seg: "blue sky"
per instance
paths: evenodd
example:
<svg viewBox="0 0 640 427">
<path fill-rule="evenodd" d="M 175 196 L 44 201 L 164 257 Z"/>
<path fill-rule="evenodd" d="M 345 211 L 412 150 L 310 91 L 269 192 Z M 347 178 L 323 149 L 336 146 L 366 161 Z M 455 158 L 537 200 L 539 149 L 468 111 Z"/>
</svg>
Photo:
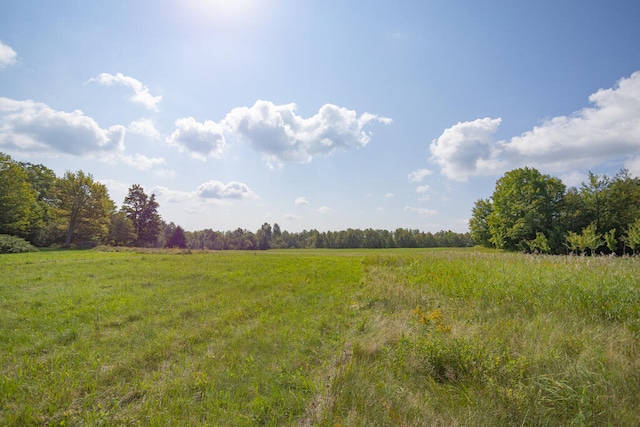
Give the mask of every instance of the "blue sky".
<svg viewBox="0 0 640 427">
<path fill-rule="evenodd" d="M 4 0 L 0 5 L 0 150 L 17 160 L 45 164 L 60 176 L 67 170 L 83 170 L 108 187 L 111 197 L 120 206 L 130 185 L 139 184 L 158 197 L 161 217 L 191 230 L 257 229 L 265 222 L 278 223 L 283 230 L 367 228 L 465 231 L 474 201 L 491 196 L 496 180 L 506 171 L 527 165 L 561 178 L 568 185 L 579 185 L 590 171 L 612 175 L 623 167 L 640 176 L 640 1 L 434 1 L 254 0 L 24 1 Z"/>
</svg>

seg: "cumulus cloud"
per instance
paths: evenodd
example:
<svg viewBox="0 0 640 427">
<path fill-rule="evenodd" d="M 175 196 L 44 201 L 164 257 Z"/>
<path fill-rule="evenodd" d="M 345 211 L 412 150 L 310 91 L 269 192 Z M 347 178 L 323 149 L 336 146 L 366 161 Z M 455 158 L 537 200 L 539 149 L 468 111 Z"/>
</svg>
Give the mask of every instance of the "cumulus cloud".
<svg viewBox="0 0 640 427">
<path fill-rule="evenodd" d="M 331 104 L 326 104 L 320 108 L 319 112 L 307 119 L 296 114 L 296 104 L 276 105 L 271 102 L 259 100 L 251 107 L 239 107 L 231 111 L 224 120 L 226 126 L 237 136 L 249 142 L 254 149 L 263 153 L 267 160 L 283 163 L 292 161 L 309 162 L 315 155 L 328 155 L 337 150 L 366 146 L 371 138 L 371 134 L 363 129 L 372 122 L 391 123 L 390 119 L 367 113 L 359 115 L 354 111 Z"/>
<path fill-rule="evenodd" d="M 9 46 L 5 44 L 0 41 L 0 69 L 10 65 L 14 65 L 17 61 L 17 53 Z"/>
<path fill-rule="evenodd" d="M 428 169 L 419 169 L 412 172 L 408 175 L 408 179 L 410 183 L 413 183 L 422 182 L 426 176 L 432 175 L 432 171 Z"/>
<path fill-rule="evenodd" d="M 484 118 L 468 122 L 460 122 L 444 131 L 439 138 L 431 142 L 430 149 L 433 160 L 440 165 L 442 174 L 452 179 L 464 181 L 471 175 L 490 173 L 498 169 L 500 161 L 495 159 L 499 153 L 493 135 L 501 124 L 501 119 Z"/>
<path fill-rule="evenodd" d="M 418 193 L 426 193 L 430 191 L 430 186 L 427 185 L 417 186 L 416 191 Z"/>
<path fill-rule="evenodd" d="M 158 104 L 162 101 L 162 96 L 154 96 L 150 94 L 148 87 L 144 85 L 139 81 L 132 77 L 123 75 L 122 73 L 111 74 L 107 73 L 102 73 L 96 77 L 89 79 L 86 83 L 96 82 L 103 85 L 110 86 L 117 84 L 126 86 L 133 90 L 134 94 L 130 97 L 130 101 L 142 104 L 149 110 L 158 111 Z"/>
<path fill-rule="evenodd" d="M 287 162 L 310 162 L 315 155 L 329 155 L 335 151 L 366 146 L 371 138 L 371 133 L 365 130 L 366 125 L 376 122 L 387 124 L 391 123 L 391 119 L 368 113 L 358 115 L 355 111 L 327 103 L 313 116 L 306 118 L 297 115 L 295 104 L 276 105 L 272 102 L 259 100 L 252 107 L 239 107 L 232 110 L 219 123 L 207 121 L 202 124 L 197 122 L 192 118 L 181 119 L 176 122 L 177 130 L 166 141 L 200 158 L 213 157 L 219 158 L 226 145 L 226 139 L 245 141 L 254 149 L 262 153 L 265 159 L 270 163 L 281 165 Z M 193 132 L 189 138 L 179 138 L 175 135 L 188 125 L 191 129 L 197 126 L 208 128 L 209 138 L 203 138 L 200 134 Z"/>
<path fill-rule="evenodd" d="M 232 181 L 227 184 L 219 181 L 212 180 L 199 186 L 196 193 L 199 197 L 207 199 L 241 199 L 254 198 L 255 195 L 246 184 L 238 182 Z"/>
<path fill-rule="evenodd" d="M 326 214 L 330 212 L 331 210 L 331 208 L 329 207 L 323 206 L 319 208 L 315 211 L 321 214 Z"/>
<path fill-rule="evenodd" d="M 145 136 L 149 138 L 156 139 L 160 139 L 160 133 L 157 129 L 153 120 L 146 118 L 142 118 L 132 122 L 127 128 L 128 132 Z"/>
<path fill-rule="evenodd" d="M 194 157 L 204 160 L 208 157 L 221 158 L 226 147 L 226 140 L 223 131 L 222 126 L 212 121 L 197 122 L 193 117 L 175 120 L 176 129 L 166 140 L 168 144 L 175 146 L 181 151 L 185 151 L 189 153 Z"/>
<path fill-rule="evenodd" d="M 305 206 L 309 205 L 309 201 L 305 198 L 307 197 L 297 197 L 294 202 L 295 205 L 298 206 Z"/>
<path fill-rule="evenodd" d="M 550 172 L 561 173 L 583 168 L 590 168 L 608 161 L 634 166 L 633 157 L 637 155 L 640 143 L 640 72 L 635 72 L 630 77 L 621 79 L 614 88 L 600 90 L 590 96 L 589 100 L 593 106 L 584 108 L 568 116 L 560 116 L 550 119 L 519 136 L 503 141 L 496 141 L 493 137 L 502 120 L 487 118 L 457 124 L 445 130 L 442 135 L 431 143 L 430 148 L 433 160 L 440 165 L 442 174 L 452 179 L 463 181 L 474 175 L 498 174 L 505 170 L 526 165 L 540 168 Z"/>
<path fill-rule="evenodd" d="M 31 100 L 19 101 L 0 97 L 0 146 L 19 151 L 55 152 L 81 156 L 118 154 L 124 150 L 124 138 L 126 130 L 123 126 L 117 125 L 104 130 L 92 119 L 79 110 L 71 112 L 57 111 L 42 103 L 35 102 Z"/>
</svg>

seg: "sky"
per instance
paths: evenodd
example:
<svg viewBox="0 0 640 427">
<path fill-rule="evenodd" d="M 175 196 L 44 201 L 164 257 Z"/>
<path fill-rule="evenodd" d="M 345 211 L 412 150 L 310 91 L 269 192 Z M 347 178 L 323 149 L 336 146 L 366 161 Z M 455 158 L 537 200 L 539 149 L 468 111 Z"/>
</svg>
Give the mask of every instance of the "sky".
<svg viewBox="0 0 640 427">
<path fill-rule="evenodd" d="M 614 176 L 622 167 L 640 177 L 640 3 L 636 0 L 541 0 L 534 2 L 498 0 L 362 0 L 148 0 L 73 1 L 3 0 L 0 4 L 0 150 L 16 160 L 46 165 L 58 175 L 81 169 L 105 185 L 118 207 L 134 183 L 157 196 L 161 218 L 189 230 L 257 230 L 265 221 L 295 233 L 303 230 L 336 231 L 351 228 L 442 230 L 466 232 L 475 200 L 491 197 L 496 181 L 508 170 L 528 166 L 562 179 L 567 186 L 579 186 L 590 172 Z"/>
</svg>

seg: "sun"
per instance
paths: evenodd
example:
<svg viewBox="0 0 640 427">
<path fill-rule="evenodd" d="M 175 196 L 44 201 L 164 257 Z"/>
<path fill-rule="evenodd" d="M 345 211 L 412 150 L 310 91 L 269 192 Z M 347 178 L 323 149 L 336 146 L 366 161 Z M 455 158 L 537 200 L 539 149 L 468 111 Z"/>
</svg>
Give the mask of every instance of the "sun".
<svg viewBox="0 0 640 427">
<path fill-rule="evenodd" d="M 214 23 L 221 25 L 235 25 L 244 24 L 255 19 L 259 16 L 260 12 L 265 2 L 264 0 L 188 0 L 184 5 L 189 8 L 190 15 L 199 21 Z"/>
</svg>

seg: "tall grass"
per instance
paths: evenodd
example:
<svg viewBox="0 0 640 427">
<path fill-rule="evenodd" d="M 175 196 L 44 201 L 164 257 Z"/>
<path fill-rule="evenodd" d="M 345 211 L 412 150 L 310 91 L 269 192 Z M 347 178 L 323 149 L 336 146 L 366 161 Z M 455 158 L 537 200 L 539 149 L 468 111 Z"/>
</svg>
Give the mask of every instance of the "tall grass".
<svg viewBox="0 0 640 427">
<path fill-rule="evenodd" d="M 638 425 L 640 394 L 640 266 L 637 259 L 528 256 L 464 250 L 324 251 L 211 252 L 166 252 L 152 253 L 81 251 L 13 254 L 0 256 L 0 425 L 478 425 Z"/>
<path fill-rule="evenodd" d="M 337 396 L 325 419 L 353 425 L 638 425 L 640 414 L 637 404 L 640 400 L 640 281 L 640 266 L 637 259 L 558 257 L 538 257 L 509 254 L 434 251 L 412 256 L 372 256 L 365 259 L 365 281 L 370 293 L 362 296 L 363 315 L 378 316 L 354 339 L 353 353 L 332 385 L 331 394 Z M 425 313 L 433 313 L 431 325 L 423 320 Z"/>
</svg>

